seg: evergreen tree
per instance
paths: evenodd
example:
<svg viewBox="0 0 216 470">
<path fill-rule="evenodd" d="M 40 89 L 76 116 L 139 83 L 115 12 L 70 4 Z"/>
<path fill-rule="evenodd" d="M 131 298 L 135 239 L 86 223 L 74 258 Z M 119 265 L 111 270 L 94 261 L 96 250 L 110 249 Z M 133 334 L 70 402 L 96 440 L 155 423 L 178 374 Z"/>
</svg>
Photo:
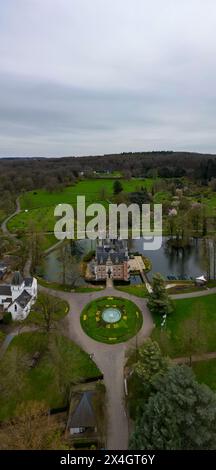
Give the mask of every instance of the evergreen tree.
<svg viewBox="0 0 216 470">
<path fill-rule="evenodd" d="M 130 445 L 130 449 L 167 450 L 194 450 L 215 449 L 216 443 L 216 394 L 205 385 L 201 385 L 197 382 L 191 369 L 186 366 L 176 366 L 168 369 L 168 372 L 163 376 L 159 376 L 154 383 L 155 393 L 152 393 L 148 401 L 143 400 L 142 410 L 140 410 L 135 425 L 135 430 L 131 436 Z"/>
<path fill-rule="evenodd" d="M 168 366 L 168 360 L 162 354 L 159 347 L 158 343 L 148 338 L 144 343 L 139 349 L 139 353 L 138 360 L 135 366 L 134 370 L 138 377 L 145 383 L 151 383 L 155 378 L 158 374 L 163 374 L 167 370 Z"/>
<path fill-rule="evenodd" d="M 158 314 L 162 316 L 167 315 L 173 312 L 174 307 L 172 301 L 169 296 L 167 290 L 165 286 L 165 282 L 162 276 L 158 273 L 153 276 L 152 290 L 153 289 L 152 293 L 149 295 L 148 306 L 150 310 L 153 314 Z"/>
<path fill-rule="evenodd" d="M 121 191 L 122 193 L 123 188 L 121 182 L 118 180 L 116 180 L 113 185 L 113 191 L 114 195 L 116 195 L 120 193 Z"/>
</svg>

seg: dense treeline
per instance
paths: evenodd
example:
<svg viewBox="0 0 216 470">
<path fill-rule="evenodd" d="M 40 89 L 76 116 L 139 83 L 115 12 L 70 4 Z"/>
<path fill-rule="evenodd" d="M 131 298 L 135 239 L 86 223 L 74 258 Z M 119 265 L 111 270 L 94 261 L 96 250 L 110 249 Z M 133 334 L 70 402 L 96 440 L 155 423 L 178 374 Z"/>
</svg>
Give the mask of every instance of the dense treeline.
<svg viewBox="0 0 216 470">
<path fill-rule="evenodd" d="M 23 190 L 28 190 L 40 187 L 48 187 L 49 190 L 55 185 L 59 186 L 72 183 L 79 176 L 79 172 L 85 172 L 86 176 L 94 175 L 94 171 L 102 172 L 107 171 L 111 172 L 116 171 L 121 171 L 126 177 L 130 173 L 131 176 L 139 177 L 141 176 L 145 177 L 157 174 L 162 177 L 180 177 L 185 175 L 203 180 L 208 180 L 216 176 L 216 156 L 182 152 L 163 152 L 122 153 L 115 155 L 107 155 L 83 157 L 43 158 L 8 158 L 0 160 L 0 189 L 19 192 Z"/>
<path fill-rule="evenodd" d="M 63 188 L 65 185 L 69 185 L 76 181 L 82 171 L 86 177 L 91 177 L 95 176 L 95 171 L 100 172 L 108 172 L 121 171 L 126 178 L 133 177 L 151 177 L 158 176 L 165 178 L 181 177 L 185 175 L 205 185 L 212 179 L 216 178 L 216 156 L 183 152 L 162 151 L 162 152 L 138 152 L 95 156 L 77 157 L 49 158 L 0 158 L 0 211 L 4 208 L 5 213 L 9 213 L 14 206 L 16 194 L 37 188 L 45 188 L 50 191 Z"/>
</svg>

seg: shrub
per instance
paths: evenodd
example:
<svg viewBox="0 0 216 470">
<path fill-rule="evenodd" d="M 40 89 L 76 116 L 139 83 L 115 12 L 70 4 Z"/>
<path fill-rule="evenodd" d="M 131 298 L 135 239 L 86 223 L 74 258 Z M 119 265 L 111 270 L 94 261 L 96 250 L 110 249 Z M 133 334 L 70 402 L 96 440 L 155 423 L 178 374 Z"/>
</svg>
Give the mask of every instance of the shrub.
<svg viewBox="0 0 216 470">
<path fill-rule="evenodd" d="M 3 319 L 3 323 L 7 325 L 11 323 L 12 321 L 12 316 L 10 312 L 6 312 L 4 315 Z"/>
</svg>

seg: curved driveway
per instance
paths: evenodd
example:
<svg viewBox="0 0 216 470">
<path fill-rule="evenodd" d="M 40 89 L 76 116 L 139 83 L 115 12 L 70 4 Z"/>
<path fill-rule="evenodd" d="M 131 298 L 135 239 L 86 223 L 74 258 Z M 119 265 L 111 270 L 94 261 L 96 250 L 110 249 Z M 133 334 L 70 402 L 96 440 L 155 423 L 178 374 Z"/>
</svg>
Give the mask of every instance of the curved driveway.
<svg viewBox="0 0 216 470">
<path fill-rule="evenodd" d="M 209 295 L 216 294 L 216 287 L 212 287 L 214 288 L 209 288 L 205 290 L 195 291 L 190 293 L 174 294 L 170 296 L 173 299 L 177 300 L 191 298 L 207 296 Z"/>
<path fill-rule="evenodd" d="M 11 219 L 20 212 L 21 208 L 20 207 L 19 196 L 16 200 L 16 209 L 14 213 L 9 216 L 2 222 L 1 227 L 3 233 L 8 236 L 12 238 L 16 238 L 16 235 L 11 233 L 8 229 L 7 226 L 7 224 L 10 220 Z"/>
<path fill-rule="evenodd" d="M 123 292 L 118 291 L 113 288 L 103 290 L 89 293 L 68 293 L 45 288 L 40 285 L 40 290 L 62 298 L 68 301 L 70 308 L 69 313 L 62 322 L 62 332 L 79 345 L 89 354 L 94 354 L 94 360 L 104 376 L 104 382 L 106 387 L 107 395 L 108 428 L 107 437 L 107 449 L 119 450 L 128 448 L 128 419 L 124 403 L 124 367 L 126 358 L 125 355 L 128 350 L 136 346 L 136 343 L 141 344 L 145 338 L 149 336 L 153 328 L 153 323 L 152 318 L 147 308 L 145 299 L 135 297 Z M 86 303 L 103 296 L 116 296 L 129 299 L 136 303 L 142 312 L 144 318 L 143 325 L 137 336 L 131 339 L 127 342 L 114 345 L 110 345 L 97 342 L 86 335 L 82 329 L 80 323 L 80 314 Z"/>
</svg>

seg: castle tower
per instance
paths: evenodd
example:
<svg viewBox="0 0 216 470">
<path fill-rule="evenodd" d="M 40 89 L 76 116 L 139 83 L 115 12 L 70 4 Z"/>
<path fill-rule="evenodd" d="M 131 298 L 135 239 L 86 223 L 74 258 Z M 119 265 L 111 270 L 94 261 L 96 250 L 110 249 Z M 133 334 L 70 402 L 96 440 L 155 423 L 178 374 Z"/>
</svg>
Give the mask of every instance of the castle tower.
<svg viewBox="0 0 216 470">
<path fill-rule="evenodd" d="M 11 284 L 12 300 L 13 302 L 23 291 L 25 286 L 23 277 L 19 271 L 16 271 L 13 276 Z"/>
</svg>

